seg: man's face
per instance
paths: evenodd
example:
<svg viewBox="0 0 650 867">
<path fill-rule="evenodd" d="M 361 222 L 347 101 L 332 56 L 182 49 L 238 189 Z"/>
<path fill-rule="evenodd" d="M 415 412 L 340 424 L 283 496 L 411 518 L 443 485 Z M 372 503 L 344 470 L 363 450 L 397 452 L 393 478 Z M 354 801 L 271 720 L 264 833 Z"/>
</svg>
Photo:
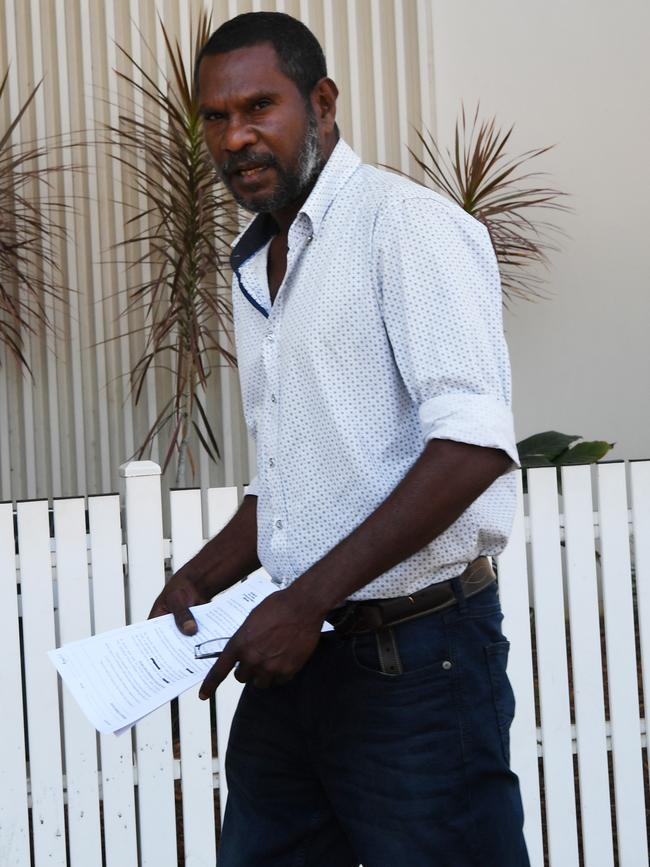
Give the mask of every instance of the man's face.
<svg viewBox="0 0 650 867">
<path fill-rule="evenodd" d="M 279 70 L 275 50 L 268 42 L 205 58 L 199 68 L 199 92 L 206 142 L 222 179 L 240 205 L 253 212 L 277 211 L 304 197 L 319 173 L 323 163 L 319 126 L 311 106 L 307 104 L 294 83 Z"/>
</svg>

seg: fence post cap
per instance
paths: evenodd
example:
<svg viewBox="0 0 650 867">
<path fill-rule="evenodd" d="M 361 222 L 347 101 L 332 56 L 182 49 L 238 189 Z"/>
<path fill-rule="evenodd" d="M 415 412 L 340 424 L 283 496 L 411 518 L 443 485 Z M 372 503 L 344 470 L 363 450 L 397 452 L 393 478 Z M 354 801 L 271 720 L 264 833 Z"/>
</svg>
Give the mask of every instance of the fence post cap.
<svg viewBox="0 0 650 867">
<path fill-rule="evenodd" d="M 157 476 L 161 475 L 161 469 L 159 465 L 153 461 L 130 461 L 123 464 L 119 467 L 120 476 L 126 478 L 148 476 Z"/>
</svg>

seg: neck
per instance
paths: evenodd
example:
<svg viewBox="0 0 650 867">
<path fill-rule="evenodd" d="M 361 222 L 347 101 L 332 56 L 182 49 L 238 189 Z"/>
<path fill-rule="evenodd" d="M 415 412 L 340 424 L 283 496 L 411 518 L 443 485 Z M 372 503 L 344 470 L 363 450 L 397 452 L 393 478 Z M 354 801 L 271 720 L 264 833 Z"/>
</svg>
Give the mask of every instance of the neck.
<svg viewBox="0 0 650 867">
<path fill-rule="evenodd" d="M 279 234 L 286 236 L 292 223 L 310 194 L 318 178 L 318 175 L 311 185 L 295 200 L 281 209 L 271 212 L 272 217 L 279 227 Z"/>
</svg>

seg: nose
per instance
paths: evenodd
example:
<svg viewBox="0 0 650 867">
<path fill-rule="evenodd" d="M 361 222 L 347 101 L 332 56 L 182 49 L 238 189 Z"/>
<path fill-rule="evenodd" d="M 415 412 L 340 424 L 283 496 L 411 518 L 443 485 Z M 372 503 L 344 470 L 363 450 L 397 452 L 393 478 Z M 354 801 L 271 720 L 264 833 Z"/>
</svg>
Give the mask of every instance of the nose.
<svg viewBox="0 0 650 867">
<path fill-rule="evenodd" d="M 253 144 L 257 141 L 257 135 L 252 125 L 248 122 L 246 118 L 233 114 L 229 119 L 224 135 L 223 142 L 224 149 L 232 153 L 238 152 Z"/>
</svg>

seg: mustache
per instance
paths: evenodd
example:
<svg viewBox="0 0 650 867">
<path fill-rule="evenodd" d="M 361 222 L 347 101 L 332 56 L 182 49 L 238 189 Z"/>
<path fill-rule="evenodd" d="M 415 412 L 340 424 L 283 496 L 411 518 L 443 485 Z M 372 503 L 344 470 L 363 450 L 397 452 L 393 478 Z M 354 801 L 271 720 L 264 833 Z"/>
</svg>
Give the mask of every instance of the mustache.
<svg viewBox="0 0 650 867">
<path fill-rule="evenodd" d="M 228 176 L 236 172 L 243 167 L 250 168 L 275 166 L 277 162 L 273 154 L 258 154 L 249 150 L 245 150 L 232 155 L 221 165 L 220 169 L 222 176 Z"/>
</svg>

